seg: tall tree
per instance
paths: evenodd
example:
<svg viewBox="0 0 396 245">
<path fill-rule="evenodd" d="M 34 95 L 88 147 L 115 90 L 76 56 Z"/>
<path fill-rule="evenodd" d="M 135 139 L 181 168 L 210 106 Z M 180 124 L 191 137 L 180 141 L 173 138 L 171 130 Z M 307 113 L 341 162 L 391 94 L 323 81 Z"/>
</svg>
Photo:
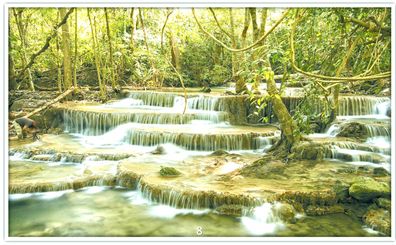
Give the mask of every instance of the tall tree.
<svg viewBox="0 0 396 245">
<path fill-rule="evenodd" d="M 237 48 L 237 42 L 235 34 L 235 26 L 234 22 L 233 9 L 231 8 L 229 8 L 229 13 L 231 36 L 231 44 L 233 48 Z M 232 66 L 232 76 L 234 79 L 239 68 L 238 65 L 237 59 L 237 54 L 233 52 L 231 53 L 232 57 L 232 62 L 231 60 Z"/>
<path fill-rule="evenodd" d="M 78 28 L 78 13 L 77 15 L 78 10 L 76 9 L 75 13 L 74 38 L 74 55 L 73 72 L 73 81 L 74 87 L 78 88 L 76 87 L 78 86 L 77 79 L 77 64 L 78 56 L 77 58 L 78 38 L 78 32 L 77 34 Z"/>
<path fill-rule="evenodd" d="M 280 123 L 280 127 L 282 132 L 282 140 L 281 142 L 285 144 L 287 150 L 290 151 L 291 147 L 295 144 L 300 141 L 300 136 L 296 132 L 297 127 L 296 124 L 291 116 L 282 100 L 274 79 L 274 74 L 271 68 L 271 66 L 268 60 L 264 60 L 263 64 L 260 64 L 261 70 L 259 71 L 260 75 L 264 77 L 267 83 L 267 89 L 271 103 L 273 106 L 275 115 L 278 119 Z M 264 40 L 285 18 L 288 14 L 290 10 L 286 10 L 270 30 L 257 39 L 254 43 L 246 47 L 239 49 L 230 48 L 204 29 L 196 16 L 194 8 L 192 9 L 193 15 L 196 22 L 201 30 L 215 41 L 226 49 L 232 52 L 243 52 L 250 49 L 254 47 Z"/>
<path fill-rule="evenodd" d="M 92 46 L 96 68 L 98 81 L 100 91 L 100 95 L 104 100 L 106 93 L 105 86 L 102 81 L 101 76 L 101 72 L 100 59 L 98 55 L 99 55 L 97 51 L 96 27 L 95 20 L 93 22 L 92 20 L 90 12 L 90 8 L 87 8 L 87 13 L 90 25 L 92 40 Z"/>
<path fill-rule="evenodd" d="M 58 91 L 61 92 L 62 92 L 62 65 L 59 57 L 61 57 L 60 52 L 60 45 L 58 32 L 55 38 L 56 44 L 56 53 L 55 57 L 57 64 L 57 81 Z M 59 22 L 60 17 L 60 13 L 58 10 L 57 14 L 58 20 Z"/>
<path fill-rule="evenodd" d="M 11 39 L 12 33 L 12 29 L 10 28 L 10 24 L 9 22 L 8 31 L 9 29 L 8 54 L 8 66 L 9 74 L 8 72 L 9 84 L 9 90 L 14 90 L 17 86 L 15 78 L 15 68 L 14 61 L 12 53 L 13 48 Z"/>
<path fill-rule="evenodd" d="M 113 90 L 116 86 L 116 84 L 114 70 L 113 55 L 112 38 L 110 29 L 109 24 L 110 26 L 109 21 L 107 8 L 104 8 L 105 13 L 106 27 L 108 40 L 109 48 L 109 52 L 110 56 L 109 59 L 110 65 L 111 83 Z"/>
<path fill-rule="evenodd" d="M 146 49 L 149 54 L 149 58 L 153 72 L 152 77 L 152 81 L 154 86 L 158 86 L 158 85 L 162 84 L 161 78 L 160 71 L 156 69 L 155 63 L 150 53 L 150 49 L 148 44 L 147 31 L 146 33 L 145 23 L 143 17 L 143 12 L 142 8 L 139 8 L 139 14 L 138 12 L 139 18 L 139 19 L 144 36 L 144 41 L 146 48 Z"/>
<path fill-rule="evenodd" d="M 17 9 L 13 8 L 13 12 L 17 26 L 21 44 L 22 58 L 22 66 L 25 67 L 27 66 L 27 48 L 26 50 L 27 44 L 27 37 L 26 39 L 27 26 L 29 22 L 28 20 L 23 18 L 23 14 L 24 10 L 22 9 Z M 31 72 L 30 68 L 31 67 L 27 68 L 28 82 L 31 90 L 35 92 L 35 89 Z M 23 73 L 22 76 L 24 75 Z"/>
<path fill-rule="evenodd" d="M 63 62 L 63 78 L 65 90 L 71 87 L 72 85 L 72 71 L 71 52 L 70 43 L 71 43 L 70 39 L 69 26 L 67 20 L 66 22 L 62 27 L 62 42 Z M 66 8 L 59 8 L 60 17 L 63 18 L 66 16 Z"/>
</svg>

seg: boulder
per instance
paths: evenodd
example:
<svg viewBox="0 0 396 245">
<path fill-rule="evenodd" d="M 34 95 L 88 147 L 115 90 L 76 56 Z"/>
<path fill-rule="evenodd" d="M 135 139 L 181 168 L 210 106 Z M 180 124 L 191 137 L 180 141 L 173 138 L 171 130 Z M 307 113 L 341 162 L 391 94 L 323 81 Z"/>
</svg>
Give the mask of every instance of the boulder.
<svg viewBox="0 0 396 245">
<path fill-rule="evenodd" d="M 330 151 L 330 147 L 328 145 L 324 145 L 313 142 L 301 142 L 301 143 L 295 146 L 291 149 L 293 158 L 295 159 L 308 160 L 320 160 L 326 157 L 328 152 Z"/>
<path fill-rule="evenodd" d="M 155 150 L 151 152 L 153 154 L 162 155 L 166 154 L 166 150 L 165 149 L 162 145 L 158 145 Z"/>
<path fill-rule="evenodd" d="M 219 156 L 228 155 L 229 153 L 227 151 L 223 150 L 218 150 L 214 151 L 212 154 L 211 152 L 211 156 Z"/>
<path fill-rule="evenodd" d="M 275 204 L 273 210 L 275 214 L 276 215 L 281 218 L 282 221 L 289 223 L 295 223 L 296 219 L 295 220 L 296 212 L 293 206 L 289 204 L 285 203 L 281 203 L 281 204 Z"/>
<path fill-rule="evenodd" d="M 389 176 L 390 174 L 387 170 L 381 167 L 377 167 L 379 168 L 374 168 L 373 171 L 374 176 L 381 177 L 385 176 Z"/>
<path fill-rule="evenodd" d="M 182 173 L 173 167 L 165 167 L 161 166 L 161 170 L 159 171 L 160 175 L 165 177 L 168 176 L 172 176 L 170 177 L 177 176 L 182 175 L 180 174 Z"/>
<path fill-rule="evenodd" d="M 340 137 L 352 137 L 362 139 L 366 139 L 368 136 L 368 131 L 364 124 L 357 122 L 347 122 L 349 123 L 345 123 L 340 126 L 340 132 L 335 136 Z"/>
<path fill-rule="evenodd" d="M 382 182 L 378 182 L 371 178 L 367 177 L 360 177 L 355 180 L 351 186 L 350 185 L 349 192 L 350 196 L 351 196 L 356 199 L 364 202 L 368 202 L 376 198 L 381 197 L 386 197 L 390 196 L 390 188 L 388 184 Z"/>
</svg>

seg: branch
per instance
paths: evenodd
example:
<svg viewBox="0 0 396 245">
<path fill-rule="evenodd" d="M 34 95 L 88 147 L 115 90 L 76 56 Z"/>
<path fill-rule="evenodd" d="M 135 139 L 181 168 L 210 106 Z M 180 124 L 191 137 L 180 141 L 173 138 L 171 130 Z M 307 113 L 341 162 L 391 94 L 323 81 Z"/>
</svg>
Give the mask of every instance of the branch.
<svg viewBox="0 0 396 245">
<path fill-rule="evenodd" d="M 384 78 L 388 78 L 392 76 L 390 72 L 379 73 L 379 74 L 363 77 L 359 76 L 349 77 L 334 77 L 316 74 L 309 72 L 304 71 L 297 66 L 295 62 L 295 56 L 294 37 L 295 31 L 298 24 L 301 20 L 301 16 L 299 16 L 295 21 L 292 26 L 290 37 L 291 60 L 291 62 L 292 68 L 298 72 L 303 74 L 307 76 L 318 78 L 324 80 L 331 80 L 329 81 L 324 81 L 322 82 L 333 83 L 338 83 L 348 81 L 355 81 L 372 80 L 376 80 Z"/>
<path fill-rule="evenodd" d="M 232 38 L 232 36 L 223 28 L 222 27 L 219 22 L 213 9 L 211 8 L 209 8 L 209 9 L 213 16 L 217 25 L 223 33 L 229 37 L 231 40 Z"/>
<path fill-rule="evenodd" d="M 391 28 L 389 27 L 383 27 L 374 19 L 372 19 L 371 18 L 372 22 L 365 22 L 356 18 L 350 17 L 345 17 L 346 21 L 348 21 L 363 27 L 367 29 L 370 32 L 381 32 L 382 35 L 389 36 L 391 35 Z M 372 23 L 373 22 L 375 23 Z"/>
<path fill-rule="evenodd" d="M 29 62 L 22 70 L 19 74 L 17 78 L 20 79 L 28 68 L 29 68 L 34 64 L 35 60 L 38 56 L 44 52 L 49 48 L 51 39 L 55 37 L 57 34 L 57 29 L 59 28 L 66 23 L 69 16 L 72 12 L 73 12 L 74 8 L 71 8 L 66 14 L 60 23 L 59 23 L 54 27 L 50 36 L 48 36 L 44 45 L 40 50 L 32 55 Z"/>
<path fill-rule="evenodd" d="M 232 52 L 242 52 L 250 49 L 261 43 L 283 20 L 287 15 L 289 11 L 290 10 L 285 11 L 281 17 L 268 32 L 263 35 L 252 44 L 247 47 L 241 49 L 237 49 L 231 48 L 226 45 L 204 29 L 199 21 L 196 16 L 194 7 L 193 9 L 192 7 L 192 12 L 197 24 L 201 30 L 202 31 L 211 38 L 226 49 Z"/>
<path fill-rule="evenodd" d="M 167 14 L 164 24 L 161 31 L 161 49 L 163 49 L 163 39 L 165 28 L 167 24 L 168 20 L 170 16 L 173 12 L 173 10 L 170 10 Z"/>
</svg>

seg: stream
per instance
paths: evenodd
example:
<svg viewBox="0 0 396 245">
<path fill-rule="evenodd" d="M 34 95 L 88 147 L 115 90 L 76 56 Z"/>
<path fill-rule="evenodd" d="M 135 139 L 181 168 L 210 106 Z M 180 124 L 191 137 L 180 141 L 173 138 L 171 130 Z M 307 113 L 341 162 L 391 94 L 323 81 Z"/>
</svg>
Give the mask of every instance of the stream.
<svg viewBox="0 0 396 245">
<path fill-rule="evenodd" d="M 275 180 L 245 178 L 240 176 L 238 171 L 263 156 L 265 152 L 280 137 L 280 131 L 274 126 L 237 125 L 230 123 L 231 113 L 223 96 L 198 94 L 188 95 L 186 113 L 182 114 L 186 101 L 179 93 L 142 91 L 131 91 L 126 98 L 104 104 L 86 104 L 80 103 L 60 105 L 64 132 L 59 135 L 45 134 L 39 141 L 20 144 L 11 144 L 9 162 L 10 182 L 9 193 L 9 236 L 16 236 L 184 236 L 237 237 L 246 236 L 385 236 L 355 217 L 342 213 L 312 216 L 299 212 L 294 213 L 293 222 L 287 222 L 279 216 L 277 211 L 284 204 L 269 201 L 271 195 L 300 188 L 304 191 L 325 190 L 327 181 L 332 182 L 339 178 L 349 179 L 347 175 L 337 176 L 337 171 L 353 168 L 381 168 L 391 172 L 390 141 L 391 135 L 389 115 L 390 99 L 367 96 L 358 97 L 346 96 L 340 99 L 340 116 L 325 132 L 308 135 L 311 141 L 328 143 L 331 148 L 323 160 L 324 167 L 314 166 L 311 173 L 306 171 L 306 162 L 293 165 L 294 169 Z M 363 142 L 336 137 L 342 125 L 353 122 L 360 123 L 367 128 L 369 137 Z M 161 166 L 174 167 L 182 172 L 181 177 L 163 177 L 158 174 Z M 242 210 L 233 216 L 219 212 L 219 206 L 242 204 Z M 219 150 L 227 151 L 227 155 L 214 155 Z M 223 193 L 219 197 L 212 193 Z"/>
</svg>

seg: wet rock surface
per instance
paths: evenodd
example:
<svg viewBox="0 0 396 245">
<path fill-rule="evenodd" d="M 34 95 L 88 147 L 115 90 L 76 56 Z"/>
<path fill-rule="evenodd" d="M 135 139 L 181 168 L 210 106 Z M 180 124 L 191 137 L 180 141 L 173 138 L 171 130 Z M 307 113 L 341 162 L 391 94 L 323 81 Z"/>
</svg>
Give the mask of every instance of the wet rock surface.
<svg viewBox="0 0 396 245">
<path fill-rule="evenodd" d="M 376 198 L 381 197 L 388 197 L 390 194 L 390 188 L 388 184 L 387 183 L 375 181 L 374 179 L 367 177 L 360 177 L 355 179 L 349 189 L 349 194 L 356 199 L 365 202 L 371 201 Z"/>
<path fill-rule="evenodd" d="M 243 206 L 239 205 L 221 205 L 215 209 L 218 213 L 229 216 L 241 217 L 243 213 Z"/>
<path fill-rule="evenodd" d="M 368 133 L 367 129 L 364 125 L 364 124 L 357 122 L 349 122 L 351 123 L 346 123 L 342 124 L 340 128 L 340 132 L 336 135 L 339 137 L 352 137 L 361 139 L 365 139 L 368 137 Z"/>
<path fill-rule="evenodd" d="M 368 226 L 387 235 L 391 235 L 391 212 L 384 209 L 371 209 L 364 215 L 363 220 Z"/>
<path fill-rule="evenodd" d="M 281 218 L 284 222 L 291 223 L 295 223 L 296 221 L 295 217 L 296 215 L 296 211 L 292 205 L 285 203 L 280 203 L 282 204 L 275 205 L 273 208 L 274 213 Z"/>
</svg>

